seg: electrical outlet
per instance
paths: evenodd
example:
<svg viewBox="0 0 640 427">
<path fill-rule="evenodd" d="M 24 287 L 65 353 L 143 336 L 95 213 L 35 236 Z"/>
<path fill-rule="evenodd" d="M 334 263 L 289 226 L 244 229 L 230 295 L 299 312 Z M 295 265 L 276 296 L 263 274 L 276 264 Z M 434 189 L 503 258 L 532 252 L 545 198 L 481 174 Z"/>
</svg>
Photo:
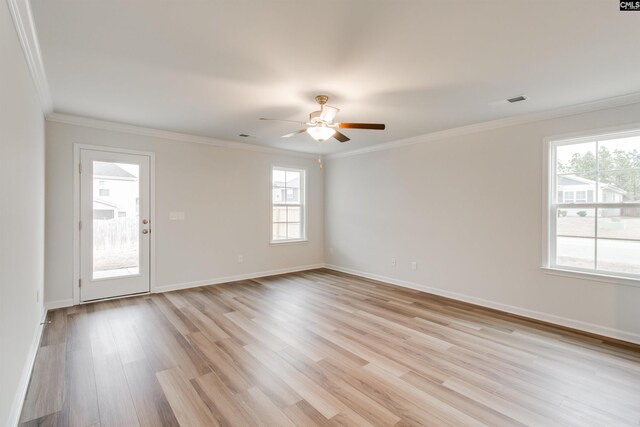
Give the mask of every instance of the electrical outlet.
<svg viewBox="0 0 640 427">
<path fill-rule="evenodd" d="M 238 263 L 242 263 L 244 262 L 244 258 L 243 255 L 238 255 L 237 260 Z"/>
<path fill-rule="evenodd" d="M 412 261 L 411 264 L 411 269 L 413 270 L 417 270 L 417 263 L 416 261 Z"/>
<path fill-rule="evenodd" d="M 392 267 L 396 267 L 397 263 L 395 258 L 392 258 L 391 261 L 391 265 Z"/>
</svg>

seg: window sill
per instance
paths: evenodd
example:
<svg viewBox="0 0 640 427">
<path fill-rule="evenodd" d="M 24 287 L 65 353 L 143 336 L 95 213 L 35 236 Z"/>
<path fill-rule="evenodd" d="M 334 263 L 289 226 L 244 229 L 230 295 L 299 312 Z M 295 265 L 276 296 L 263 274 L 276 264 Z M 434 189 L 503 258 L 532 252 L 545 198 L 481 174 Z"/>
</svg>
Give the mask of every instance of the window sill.
<svg viewBox="0 0 640 427">
<path fill-rule="evenodd" d="M 603 283 L 629 286 L 640 287 L 640 279 L 603 274 L 593 273 L 559 268 L 557 267 L 541 267 L 544 273 L 553 275 L 588 280 Z"/>
<path fill-rule="evenodd" d="M 307 243 L 310 241 L 307 239 L 299 239 L 297 240 L 292 240 L 272 241 L 271 240 L 270 245 L 276 246 L 289 245 L 296 244 Z"/>
</svg>

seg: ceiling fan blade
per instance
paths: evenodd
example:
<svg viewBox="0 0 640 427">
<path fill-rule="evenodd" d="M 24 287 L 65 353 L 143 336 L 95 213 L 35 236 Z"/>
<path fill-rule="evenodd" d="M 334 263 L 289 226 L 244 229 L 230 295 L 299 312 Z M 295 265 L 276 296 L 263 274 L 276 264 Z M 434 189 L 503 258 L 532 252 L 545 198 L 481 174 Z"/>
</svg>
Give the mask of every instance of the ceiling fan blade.
<svg viewBox="0 0 640 427">
<path fill-rule="evenodd" d="M 282 138 L 289 138 L 298 134 L 306 132 L 306 129 L 303 129 L 296 131 L 282 136 Z"/>
<path fill-rule="evenodd" d="M 350 140 L 347 136 L 336 130 L 335 135 L 334 133 L 333 137 L 342 143 L 346 142 Z"/>
<path fill-rule="evenodd" d="M 377 130 L 384 130 L 385 128 L 385 124 L 381 124 L 361 123 L 339 123 L 338 126 L 340 128 L 362 129 Z"/>
<path fill-rule="evenodd" d="M 288 122 L 300 124 L 305 124 L 305 122 L 298 121 L 292 120 L 279 119 L 267 118 L 259 118 L 259 120 L 266 121 L 273 121 Z"/>
</svg>

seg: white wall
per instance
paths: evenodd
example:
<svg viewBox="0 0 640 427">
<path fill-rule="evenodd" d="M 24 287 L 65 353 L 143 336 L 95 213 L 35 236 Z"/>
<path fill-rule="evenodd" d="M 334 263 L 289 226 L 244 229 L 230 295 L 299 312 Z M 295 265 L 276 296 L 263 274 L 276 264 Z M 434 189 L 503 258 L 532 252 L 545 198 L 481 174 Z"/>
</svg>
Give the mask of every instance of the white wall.
<svg viewBox="0 0 640 427">
<path fill-rule="evenodd" d="M 313 158 L 292 156 L 225 148 L 202 144 L 176 141 L 48 121 L 46 125 L 47 163 L 46 186 L 46 301 L 53 304 L 67 303 L 72 299 L 73 279 L 73 173 L 73 143 L 101 145 L 154 152 L 156 156 L 156 215 L 152 237 L 156 239 L 156 285 L 161 288 L 194 282 L 214 281 L 225 277 L 319 264 L 323 263 L 323 181 L 322 172 Z M 308 242 L 285 245 L 270 245 L 270 170 L 272 163 L 307 168 Z M 184 211 L 186 219 L 182 221 L 168 220 L 171 211 Z M 238 254 L 244 255 L 244 263 L 237 263 Z"/>
<path fill-rule="evenodd" d="M 542 271 L 542 200 L 546 190 L 543 186 L 543 137 L 640 122 L 640 104 L 426 142 L 394 149 L 332 159 L 327 162 L 325 177 L 326 262 L 339 268 L 384 278 L 400 283 L 534 317 L 640 342 L 640 288 L 551 275 Z M 412 271 L 410 267 L 411 261 L 417 261 L 419 269 Z M 391 267 L 391 258 L 397 258 L 397 267 Z"/>
<path fill-rule="evenodd" d="M 0 0 L 0 425 L 9 425 L 15 422 L 30 366 L 30 357 L 39 337 L 39 323 L 42 315 L 44 224 L 44 177 L 45 155 L 43 114 L 6 2 Z M 40 292 L 40 302 L 36 301 L 36 292 Z"/>
</svg>

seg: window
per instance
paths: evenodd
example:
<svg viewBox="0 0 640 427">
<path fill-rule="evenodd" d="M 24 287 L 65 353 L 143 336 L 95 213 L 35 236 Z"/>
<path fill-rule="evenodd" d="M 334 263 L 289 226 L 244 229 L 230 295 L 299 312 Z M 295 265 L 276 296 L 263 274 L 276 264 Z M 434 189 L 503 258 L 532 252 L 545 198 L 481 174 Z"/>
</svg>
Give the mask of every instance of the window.
<svg viewBox="0 0 640 427">
<path fill-rule="evenodd" d="M 551 142 L 549 146 L 550 152 L 550 168 L 549 257 L 548 261 L 549 267 L 640 279 L 640 130 L 639 132 Z"/>
<path fill-rule="evenodd" d="M 297 169 L 278 167 L 272 167 L 272 236 L 271 240 L 273 243 L 280 242 L 302 241 L 306 239 L 305 218 L 305 171 Z"/>
<path fill-rule="evenodd" d="M 110 194 L 110 190 L 108 189 L 103 188 L 99 189 L 99 196 L 102 197 L 108 197 Z"/>
</svg>

